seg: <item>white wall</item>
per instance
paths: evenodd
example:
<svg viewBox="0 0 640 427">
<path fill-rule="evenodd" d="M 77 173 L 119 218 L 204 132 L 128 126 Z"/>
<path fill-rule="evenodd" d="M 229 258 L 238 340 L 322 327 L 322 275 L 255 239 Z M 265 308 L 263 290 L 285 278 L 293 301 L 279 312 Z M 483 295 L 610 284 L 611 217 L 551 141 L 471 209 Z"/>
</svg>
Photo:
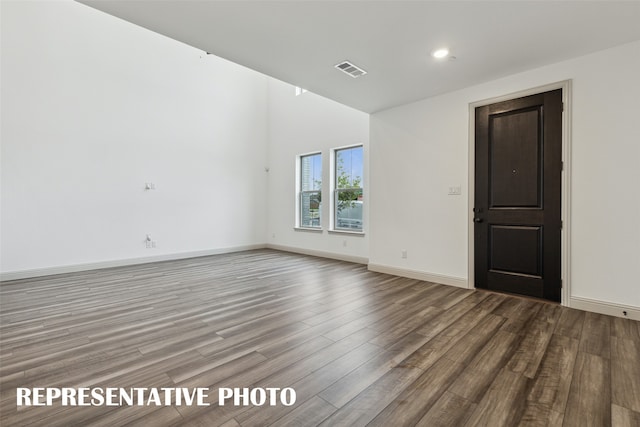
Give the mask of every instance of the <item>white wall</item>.
<svg viewBox="0 0 640 427">
<path fill-rule="evenodd" d="M 269 85 L 269 187 L 268 243 L 274 247 L 294 249 L 298 251 L 308 251 L 363 262 L 367 261 L 369 244 L 368 197 L 369 180 L 368 171 L 369 115 L 309 92 L 296 97 L 294 86 L 270 78 Z M 365 169 L 364 174 L 365 195 L 364 212 L 364 236 L 328 233 L 330 212 L 329 207 L 330 149 L 353 144 L 362 144 L 364 148 Z M 296 156 L 311 152 L 321 152 L 323 165 L 323 200 L 321 213 L 323 233 L 294 230 L 296 215 Z"/>
<path fill-rule="evenodd" d="M 75 2 L 2 2 L 2 146 L 1 269 L 3 273 L 90 263 L 214 250 L 266 243 L 267 77 Z M 156 249 L 146 249 L 143 240 L 148 232 L 157 242 Z M 156 184 L 156 191 L 144 191 L 144 183 L 150 181 Z"/>
<path fill-rule="evenodd" d="M 640 272 L 640 152 L 640 78 L 640 41 L 599 52 L 371 115 L 370 167 L 371 171 L 370 263 L 455 278 L 466 278 L 468 262 L 468 183 L 469 103 L 573 78 L 571 221 L 571 296 L 640 308 L 640 294 L 637 283 Z M 447 196 L 447 189 L 453 185 L 462 185 L 463 196 Z M 401 249 L 408 249 L 408 259 L 400 259 Z"/>
</svg>

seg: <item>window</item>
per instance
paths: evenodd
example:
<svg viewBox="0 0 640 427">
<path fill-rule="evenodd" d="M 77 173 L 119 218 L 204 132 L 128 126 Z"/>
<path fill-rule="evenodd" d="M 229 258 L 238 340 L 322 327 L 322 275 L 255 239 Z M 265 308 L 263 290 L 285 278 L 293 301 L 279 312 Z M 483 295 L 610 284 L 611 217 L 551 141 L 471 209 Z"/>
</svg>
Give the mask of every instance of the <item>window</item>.
<svg viewBox="0 0 640 427">
<path fill-rule="evenodd" d="M 300 181 L 299 204 L 299 223 L 300 227 L 311 228 L 321 228 L 321 198 L 322 176 L 322 166 L 321 153 L 303 156 L 300 156 Z"/>
<path fill-rule="evenodd" d="M 334 214 L 334 229 L 339 230 L 346 230 L 359 232 L 363 231 L 363 146 L 357 146 L 348 148 L 335 150 L 335 183 Z"/>
</svg>

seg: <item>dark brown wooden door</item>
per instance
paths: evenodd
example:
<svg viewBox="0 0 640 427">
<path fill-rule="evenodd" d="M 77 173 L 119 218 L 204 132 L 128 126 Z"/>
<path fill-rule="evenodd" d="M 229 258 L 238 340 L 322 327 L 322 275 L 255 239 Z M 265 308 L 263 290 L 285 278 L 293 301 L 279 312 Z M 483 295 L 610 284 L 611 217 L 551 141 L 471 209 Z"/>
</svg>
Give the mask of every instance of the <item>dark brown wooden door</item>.
<svg viewBox="0 0 640 427">
<path fill-rule="evenodd" d="M 474 209 L 475 265 L 475 287 L 509 292 L 560 301 L 561 287 L 561 225 L 562 117 L 562 90 L 556 90 L 535 95 L 475 108 L 475 205 Z"/>
</svg>

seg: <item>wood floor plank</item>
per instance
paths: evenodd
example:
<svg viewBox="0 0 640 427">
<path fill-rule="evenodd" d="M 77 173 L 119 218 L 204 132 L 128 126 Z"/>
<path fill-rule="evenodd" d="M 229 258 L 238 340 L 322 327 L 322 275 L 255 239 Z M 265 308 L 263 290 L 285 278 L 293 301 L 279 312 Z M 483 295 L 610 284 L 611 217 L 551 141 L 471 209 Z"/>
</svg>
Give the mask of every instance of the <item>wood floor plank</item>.
<svg viewBox="0 0 640 427">
<path fill-rule="evenodd" d="M 316 396 L 308 400 L 298 407 L 272 424 L 271 425 L 279 427 L 310 427 L 318 425 L 337 409 L 322 399 Z"/>
<path fill-rule="evenodd" d="M 344 376 L 369 360 L 384 350 L 366 342 L 360 346 L 305 376 L 293 383 L 289 382 L 285 385 L 296 390 L 297 401 L 301 403 L 311 399 Z M 237 419 L 244 426 L 257 426 L 275 422 L 281 417 L 297 408 L 281 406 L 254 407 L 238 415 Z M 271 383 L 283 384 L 282 379 L 277 376 L 264 379 L 260 385 Z"/>
<path fill-rule="evenodd" d="M 579 351 L 575 364 L 573 379 L 566 407 L 563 425 L 568 427 L 579 426 L 585 427 L 597 426 L 604 427 L 611 426 L 611 385 L 609 360 L 602 357 Z"/>
<path fill-rule="evenodd" d="M 474 291 L 470 290 L 462 289 L 458 288 L 450 294 L 440 298 L 439 300 L 430 305 L 446 310 L 451 308 L 463 300 L 474 294 Z"/>
<path fill-rule="evenodd" d="M 480 306 L 476 306 L 462 315 L 437 335 L 428 341 L 414 353 L 403 361 L 399 366 L 406 367 L 416 367 L 423 370 L 430 368 L 434 363 L 442 357 L 465 364 L 484 344 L 486 340 L 490 339 L 505 320 L 501 317 L 492 315 Z"/>
<path fill-rule="evenodd" d="M 408 387 L 417 378 L 422 374 L 422 370 L 415 368 L 396 368 L 390 370 L 359 393 L 350 401 L 327 418 L 321 425 L 326 427 L 339 426 L 343 425 L 355 427 L 368 425 L 375 416 L 385 407 L 394 400 L 396 396 Z"/>
<path fill-rule="evenodd" d="M 204 385 L 210 387 L 213 393 L 213 398 L 217 403 L 217 388 L 222 387 L 248 387 L 252 386 L 275 387 L 283 388 L 349 352 L 365 343 L 370 337 L 367 330 L 361 332 L 334 343 L 321 337 L 259 364 L 213 384 L 203 383 L 202 378 L 198 377 L 191 379 L 186 383 L 190 387 L 200 387 Z M 179 412 L 187 419 L 200 416 L 204 412 L 218 415 L 222 420 L 226 417 L 237 417 L 251 407 L 235 407 L 227 405 L 222 407 L 213 405 L 205 410 L 197 407 L 180 407 Z"/>
<path fill-rule="evenodd" d="M 449 390 L 458 395 L 476 403 L 480 402 L 496 377 L 496 376 L 506 364 L 518 347 L 521 340 L 521 337 L 512 333 L 500 330 L 492 337 L 478 354 L 472 359 L 464 370 L 458 377 L 451 386 Z"/>
<path fill-rule="evenodd" d="M 407 315 L 408 318 L 393 325 L 384 325 L 380 334 L 379 334 L 370 342 L 381 347 L 387 347 L 393 344 L 422 325 L 426 324 L 432 319 L 442 313 L 442 309 L 431 306 L 429 306 L 417 312 L 412 312 Z M 375 328 L 375 324 L 371 326 Z"/>
<path fill-rule="evenodd" d="M 515 307 L 514 311 L 507 314 L 503 314 L 503 317 L 507 317 L 507 320 L 501 329 L 514 334 L 524 335 L 525 331 L 532 321 L 542 308 L 544 304 L 540 302 L 523 299 Z"/>
<path fill-rule="evenodd" d="M 243 357 L 248 355 L 255 354 L 257 359 L 266 360 L 266 357 L 257 353 L 257 346 L 252 343 L 248 346 L 237 346 L 221 352 L 217 353 L 213 356 L 203 356 L 196 359 L 190 363 L 185 363 L 168 370 L 167 373 L 175 383 L 181 383 L 189 379 L 198 378 L 199 380 L 203 378 L 202 374 L 209 372 L 217 368 L 239 360 Z"/>
<path fill-rule="evenodd" d="M 365 313 L 361 313 L 361 317 L 337 327 L 331 331 L 324 334 L 324 336 L 335 341 L 337 341 L 363 328 L 371 326 L 375 322 L 383 322 L 388 319 L 392 319 L 406 308 L 402 305 L 391 303 L 387 303 L 385 304 L 381 304 L 378 309 Z"/>
<path fill-rule="evenodd" d="M 217 376 L 219 371 L 218 367 L 202 373 L 179 383 L 184 387 L 188 387 L 192 388 L 206 386 L 212 387 L 219 382 L 225 383 L 224 387 L 247 387 L 274 372 L 280 371 L 296 362 L 326 349 L 336 347 L 336 344 L 323 337 L 318 337 L 302 345 L 294 348 L 272 359 L 265 358 L 264 356 L 260 355 L 263 362 L 250 367 L 230 377 L 220 378 L 228 372 L 223 371 L 221 376 Z M 346 347 L 351 348 L 349 343 Z M 216 375 L 210 376 L 214 372 Z M 232 384 L 235 381 L 237 385 Z"/>
<path fill-rule="evenodd" d="M 517 425 L 524 415 L 525 407 L 525 398 L 527 389 L 528 379 L 521 374 L 512 372 L 506 368 L 501 370 L 465 425 L 470 426 L 479 426 L 496 427 L 513 425 Z"/>
<path fill-rule="evenodd" d="M 121 425 L 126 426 L 132 426 L 151 425 L 151 426 L 163 424 L 181 424 L 183 419 L 175 408 L 171 407 L 161 407 L 143 415 L 138 412 L 129 422 Z"/>
<path fill-rule="evenodd" d="M 527 401 L 526 406 L 518 427 L 561 427 L 563 423 L 564 414 L 559 412 L 554 411 L 547 405 L 535 402 Z"/>
<path fill-rule="evenodd" d="M 447 427 L 464 425 L 477 406 L 475 403 L 456 395 L 446 390 L 437 401 L 415 425 L 418 427 Z"/>
<path fill-rule="evenodd" d="M 535 404 L 534 406 L 544 406 L 555 413 L 564 414 L 574 372 L 575 361 L 577 356 L 579 343 L 577 339 L 570 338 L 566 336 L 554 334 L 548 346 L 539 371 L 533 382 L 531 389 L 527 398 L 527 404 Z M 541 416 L 540 420 L 546 420 L 546 416 Z"/>
<path fill-rule="evenodd" d="M 422 335 L 415 332 L 404 337 L 393 346 L 345 376 L 323 392 L 318 395 L 326 401 L 339 408 L 343 406 L 359 393 L 375 382 L 390 370 L 425 343 L 427 339 Z"/>
<path fill-rule="evenodd" d="M 603 357 L 608 359 L 610 356 L 611 319 L 611 317 L 596 313 L 587 312 L 585 318 L 580 341 L 580 351 Z"/>
<path fill-rule="evenodd" d="M 633 411 L 629 409 L 613 404 L 612 407 L 612 425 L 616 427 L 635 427 L 640 426 L 640 412 Z"/>
<path fill-rule="evenodd" d="M 491 297 L 490 294 L 482 292 L 478 292 L 473 295 L 464 299 L 459 303 L 449 309 L 445 310 L 442 315 L 435 318 L 423 326 L 417 329 L 416 331 L 428 338 L 432 338 L 436 336 L 469 311 L 485 301 L 491 301 L 487 304 L 493 306 L 492 302 L 496 300 Z"/>
<path fill-rule="evenodd" d="M 629 319 L 618 318 L 616 317 L 611 319 L 612 320 L 611 327 L 612 325 L 611 335 L 616 337 L 630 340 L 640 342 L 640 322 Z"/>
<path fill-rule="evenodd" d="M 545 304 L 542 308 L 528 323 L 524 328 L 525 335 L 518 348 L 508 364 L 508 368 L 514 372 L 521 373 L 525 376 L 532 379 L 535 377 L 550 340 L 560 313 L 560 307 Z"/>
<path fill-rule="evenodd" d="M 385 407 L 369 425 L 374 426 L 387 426 L 395 424 L 402 425 L 414 425 L 423 417 L 463 369 L 463 365 L 445 358 L 441 358 L 430 368 L 403 390 L 393 402 Z"/>
<path fill-rule="evenodd" d="M 230 337 L 225 338 L 221 341 L 200 345 L 196 348 L 197 352 L 204 356 L 212 356 L 233 348 L 243 349 L 249 347 L 259 347 L 261 344 L 266 346 L 297 333 L 309 329 L 309 326 L 301 322 L 296 322 L 288 325 L 285 325 L 263 334 L 255 335 L 250 331 Z M 318 337 L 313 335 L 310 339 Z"/>
<path fill-rule="evenodd" d="M 470 324 L 465 327 L 463 324 L 456 323 L 459 332 L 454 335 L 449 335 L 453 339 L 448 343 L 456 343 L 452 346 L 446 345 L 442 345 L 437 338 L 433 340 L 435 349 L 447 349 L 443 356 L 450 360 L 458 362 L 466 365 L 486 344 L 497 332 L 501 328 L 504 323 L 505 319 L 501 317 L 490 314 L 486 314 L 481 320 L 473 319 L 474 323 L 472 328 Z M 442 335 L 447 337 L 447 334 Z"/>
<path fill-rule="evenodd" d="M 640 342 L 622 338 L 612 337 L 611 340 L 612 347 L 611 358 L 611 375 L 612 403 L 636 412 L 640 412 L 640 379 Z"/>
<path fill-rule="evenodd" d="M 563 335 L 571 338 L 580 339 L 584 322 L 586 312 L 579 310 L 568 308 L 563 308 L 556 328 L 554 333 L 558 335 Z"/>
<path fill-rule="evenodd" d="M 225 419 L 221 419 L 217 414 L 203 413 L 198 418 L 192 418 L 188 420 L 184 420 L 179 424 L 174 424 L 175 426 L 188 427 L 240 427 L 240 425 L 234 418 L 230 417 Z"/>
<path fill-rule="evenodd" d="M 517 315 L 520 309 L 525 302 L 523 299 L 509 298 L 506 297 L 499 300 L 495 307 L 492 311 L 492 314 L 500 316 L 508 319 L 509 318 Z"/>
</svg>

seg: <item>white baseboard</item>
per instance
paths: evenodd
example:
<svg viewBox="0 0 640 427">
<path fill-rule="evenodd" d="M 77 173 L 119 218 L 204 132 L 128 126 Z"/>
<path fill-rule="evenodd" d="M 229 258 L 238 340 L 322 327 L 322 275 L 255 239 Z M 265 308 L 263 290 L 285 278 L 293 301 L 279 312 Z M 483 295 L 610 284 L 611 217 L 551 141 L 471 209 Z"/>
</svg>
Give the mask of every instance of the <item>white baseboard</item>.
<svg viewBox="0 0 640 427">
<path fill-rule="evenodd" d="M 628 306 L 621 304 L 606 302 L 580 297 L 570 297 L 569 307 L 582 310 L 608 315 L 635 320 L 640 320 L 640 307 L 632 306 Z"/>
<path fill-rule="evenodd" d="M 314 256 L 361 264 L 368 264 L 368 258 L 343 254 L 341 254 L 316 250 L 273 244 L 267 244 L 266 247 L 270 249 L 278 250 L 282 251 Z"/>
<path fill-rule="evenodd" d="M 223 248 L 168 254 L 146 257 L 135 258 L 69 265 L 62 266 L 0 273 L 0 281 L 6 281 L 60 274 L 124 266 L 190 258 L 230 253 L 265 248 L 266 244 L 254 244 Z"/>
<path fill-rule="evenodd" d="M 442 275 L 415 270 L 394 267 L 378 264 L 368 263 L 368 269 L 372 271 L 377 272 L 420 280 L 430 282 L 447 285 L 468 289 L 469 288 L 467 279 L 459 277 Z"/>
</svg>

